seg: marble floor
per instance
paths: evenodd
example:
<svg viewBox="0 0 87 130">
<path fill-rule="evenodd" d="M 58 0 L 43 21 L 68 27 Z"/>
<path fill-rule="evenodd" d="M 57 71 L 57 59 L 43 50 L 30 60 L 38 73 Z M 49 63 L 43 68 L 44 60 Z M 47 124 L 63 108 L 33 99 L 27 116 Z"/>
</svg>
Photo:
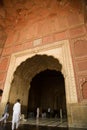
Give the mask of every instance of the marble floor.
<svg viewBox="0 0 87 130">
<path fill-rule="evenodd" d="M 63 119 L 61 120 L 57 118 L 38 118 L 40 119 L 33 118 L 29 118 L 29 119 L 22 121 L 21 120 L 21 124 L 26 124 L 33 125 L 42 126 L 46 126 L 59 127 L 68 127 L 68 124 L 66 119 Z"/>
<path fill-rule="evenodd" d="M 31 119 L 21 121 L 20 124 L 20 125 L 18 129 L 19 130 L 87 130 L 87 128 L 82 129 L 84 128 L 69 128 L 67 124 L 67 121 L 65 120 L 60 120 L 56 118 L 57 119 L 40 119 L 38 120 L 30 118 Z M 0 130 L 11 130 L 11 121 L 7 122 L 9 123 L 4 124 L 0 124 Z"/>
</svg>

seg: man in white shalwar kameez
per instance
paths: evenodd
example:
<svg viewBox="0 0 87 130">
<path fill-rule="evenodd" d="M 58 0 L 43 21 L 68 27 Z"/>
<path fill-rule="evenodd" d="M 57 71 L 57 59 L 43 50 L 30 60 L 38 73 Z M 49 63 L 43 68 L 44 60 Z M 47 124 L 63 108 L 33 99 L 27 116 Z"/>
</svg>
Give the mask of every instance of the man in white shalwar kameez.
<svg viewBox="0 0 87 130">
<path fill-rule="evenodd" d="M 39 118 L 39 115 L 40 111 L 38 106 L 37 109 L 37 113 L 36 117 Z"/>
<path fill-rule="evenodd" d="M 13 111 L 12 124 L 12 130 L 16 129 L 15 128 L 15 126 L 17 130 L 19 126 L 21 112 L 21 108 L 20 99 L 17 99 L 17 101 L 14 105 L 13 107 Z"/>
</svg>

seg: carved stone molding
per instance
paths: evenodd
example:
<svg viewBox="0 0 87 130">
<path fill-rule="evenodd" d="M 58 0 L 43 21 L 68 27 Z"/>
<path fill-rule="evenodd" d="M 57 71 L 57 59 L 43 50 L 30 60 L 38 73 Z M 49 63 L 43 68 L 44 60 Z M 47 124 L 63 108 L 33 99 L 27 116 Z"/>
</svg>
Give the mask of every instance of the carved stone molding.
<svg viewBox="0 0 87 130">
<path fill-rule="evenodd" d="M 83 100 L 86 99 L 87 101 L 87 95 L 86 97 L 87 93 L 87 77 L 84 77 L 80 78 L 79 82 L 80 86 L 81 94 Z"/>
</svg>

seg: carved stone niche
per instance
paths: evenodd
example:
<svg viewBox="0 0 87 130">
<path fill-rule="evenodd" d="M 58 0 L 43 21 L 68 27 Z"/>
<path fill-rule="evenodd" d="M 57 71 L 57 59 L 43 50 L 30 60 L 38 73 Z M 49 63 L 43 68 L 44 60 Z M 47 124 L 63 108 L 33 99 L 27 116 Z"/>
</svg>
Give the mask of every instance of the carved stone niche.
<svg viewBox="0 0 87 130">
<path fill-rule="evenodd" d="M 83 100 L 86 99 L 87 99 L 87 77 L 80 79 L 80 85 L 82 96 Z"/>
<path fill-rule="evenodd" d="M 87 54 L 87 40 L 79 40 L 74 43 L 74 47 L 75 57 L 77 57 L 86 56 Z"/>
</svg>

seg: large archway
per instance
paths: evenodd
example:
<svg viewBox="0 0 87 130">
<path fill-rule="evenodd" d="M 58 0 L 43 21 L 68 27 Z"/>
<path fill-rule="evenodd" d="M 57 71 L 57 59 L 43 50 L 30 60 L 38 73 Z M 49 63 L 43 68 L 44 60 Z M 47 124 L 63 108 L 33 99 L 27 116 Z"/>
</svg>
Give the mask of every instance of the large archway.
<svg viewBox="0 0 87 130">
<path fill-rule="evenodd" d="M 72 113 L 70 105 L 71 106 L 74 102 L 74 104 L 77 103 L 77 95 L 76 90 L 75 79 L 73 69 L 71 56 L 70 51 L 68 39 L 63 41 L 57 42 L 51 44 L 33 48 L 19 53 L 14 53 L 11 57 L 9 68 L 7 74 L 4 90 L 2 97 L 1 104 L 1 109 L 3 112 L 3 109 L 8 99 L 10 99 L 11 102 L 14 103 L 16 98 L 18 97 L 21 98 L 21 101 L 23 105 L 23 111 L 26 112 L 27 112 L 27 106 L 26 108 L 28 101 L 28 94 L 30 87 L 30 83 L 34 77 L 42 71 L 45 71 L 46 69 L 59 71 L 62 73 L 65 80 L 65 88 L 66 96 L 67 112 L 68 124 L 71 125 L 72 123 Z M 47 57 L 46 63 L 44 57 L 43 60 L 39 59 L 36 58 L 36 62 L 32 62 L 31 64 L 31 59 L 34 60 L 37 55 L 41 56 L 44 55 Z M 39 61 L 42 61 L 43 65 L 41 67 L 40 64 L 41 62 Z M 49 66 L 47 65 L 48 61 L 49 61 Z M 36 65 L 37 61 L 38 63 L 36 67 Z M 13 91 L 13 94 L 10 92 Z M 48 60 L 48 56 L 49 58 L 50 60 Z M 13 98 L 10 97 L 12 96 Z M 25 68 L 27 69 L 24 69 Z M 26 70 L 28 71 L 25 71 Z M 32 70 L 34 71 L 31 71 Z M 16 88 L 18 89 L 15 89 Z"/>
<path fill-rule="evenodd" d="M 27 60 L 23 62 L 19 65 L 14 73 L 14 77 L 12 81 L 11 86 L 9 100 L 13 105 L 15 101 L 18 98 L 20 98 L 22 103 L 22 108 L 23 106 L 22 112 L 26 114 L 27 112 L 28 96 L 28 92 L 30 92 L 30 83 L 34 77 L 34 76 L 39 74 L 39 73 L 48 69 L 51 70 L 60 71 L 61 73 L 62 66 L 57 59 L 56 60 L 53 56 L 41 55 L 36 55 L 32 57 L 27 59 Z"/>
</svg>

